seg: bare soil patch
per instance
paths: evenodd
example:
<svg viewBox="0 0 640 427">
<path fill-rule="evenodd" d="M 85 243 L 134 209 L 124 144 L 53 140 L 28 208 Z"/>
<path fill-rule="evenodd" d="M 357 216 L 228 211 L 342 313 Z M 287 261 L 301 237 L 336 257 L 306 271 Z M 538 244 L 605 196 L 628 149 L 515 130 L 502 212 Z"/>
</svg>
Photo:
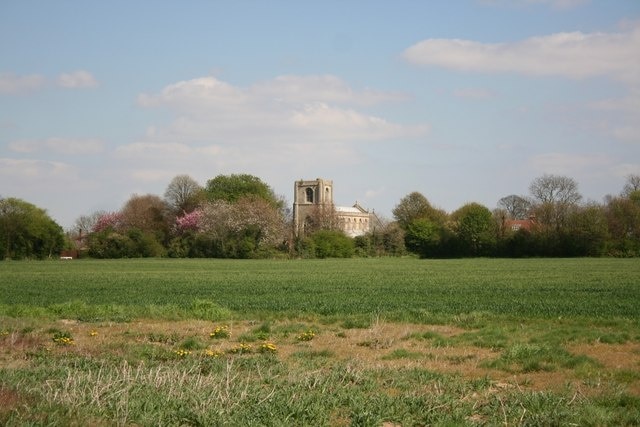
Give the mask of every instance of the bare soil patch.
<svg viewBox="0 0 640 427">
<path fill-rule="evenodd" d="M 502 351 L 468 345 L 441 345 L 436 340 L 422 338 L 430 333 L 447 338 L 455 337 L 470 330 L 448 325 L 424 325 L 377 322 L 365 329 L 346 329 L 337 324 L 319 325 L 302 322 L 281 321 L 270 323 L 271 331 L 265 339 L 277 347 L 276 356 L 284 362 L 291 362 L 307 354 L 325 354 L 329 361 L 355 361 L 362 367 L 372 369 L 395 369 L 418 368 L 440 373 L 455 374 L 468 379 L 489 378 L 497 387 L 556 391 L 570 386 L 588 393 L 589 389 L 596 391 L 602 386 L 602 381 L 615 380 L 625 385 L 630 393 L 640 396 L 640 344 L 636 342 L 622 344 L 584 343 L 570 346 L 567 350 L 573 354 L 586 356 L 601 364 L 585 373 L 577 369 L 555 369 L 551 371 L 511 372 L 487 367 L 487 363 L 500 357 Z M 7 333 L 0 337 L 0 361 L 5 368 L 18 368 L 37 361 L 27 355 L 39 352 L 55 354 L 73 353 L 97 358 L 109 354 L 116 357 L 125 356 L 130 344 L 148 344 L 164 348 L 170 351 L 177 350 L 187 338 L 196 338 L 204 347 L 226 353 L 232 346 L 237 346 L 243 337 L 251 337 L 260 326 L 260 322 L 242 321 L 227 322 L 142 320 L 129 323 L 106 323 L 94 324 L 62 320 L 25 334 L 17 332 Z M 19 397 L 9 390 L 0 389 L 0 405 L 6 408 L 19 402 Z M 73 337 L 73 344 L 57 345 L 52 338 L 52 330 L 65 330 Z M 210 333 L 219 325 L 227 326 L 232 336 L 219 340 L 210 338 Z M 310 341 L 300 341 L 297 336 L 309 328 L 316 330 L 316 335 Z M 261 337 L 250 343 L 255 352 L 265 340 Z"/>
</svg>

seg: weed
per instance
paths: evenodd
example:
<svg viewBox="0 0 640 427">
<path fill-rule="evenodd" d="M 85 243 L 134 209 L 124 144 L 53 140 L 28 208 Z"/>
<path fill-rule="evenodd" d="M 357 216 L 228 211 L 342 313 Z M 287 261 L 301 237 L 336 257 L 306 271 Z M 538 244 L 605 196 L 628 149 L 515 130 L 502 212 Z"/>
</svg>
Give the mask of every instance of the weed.
<svg viewBox="0 0 640 427">
<path fill-rule="evenodd" d="M 196 337 L 190 337 L 186 339 L 180 344 L 180 348 L 186 350 L 199 350 L 205 347 L 203 345 Z"/>
<path fill-rule="evenodd" d="M 306 342 L 304 341 L 309 341 L 313 340 L 316 334 L 313 330 L 309 330 L 300 334 L 295 338 L 299 341 Z"/>
<path fill-rule="evenodd" d="M 363 318 L 356 318 L 350 317 L 342 322 L 341 326 L 345 329 L 364 329 L 369 328 L 370 324 L 371 324 L 370 320 Z"/>
<path fill-rule="evenodd" d="M 228 338 L 232 335 L 231 334 L 227 325 L 222 325 L 214 328 L 214 330 L 209 334 L 210 338 L 217 339 L 221 339 Z"/>
<path fill-rule="evenodd" d="M 499 358 L 494 361 L 487 364 L 487 366 L 502 369 L 508 371 L 532 372 L 545 371 L 553 371 L 561 367 L 573 369 L 578 366 L 586 364 L 594 364 L 595 362 L 583 355 L 574 355 L 562 348 L 536 344 L 527 344 L 517 343 L 506 349 Z"/>
<path fill-rule="evenodd" d="M 271 342 L 264 342 L 260 347 L 259 352 L 264 353 L 273 354 L 277 352 L 277 348 L 275 344 Z"/>
<path fill-rule="evenodd" d="M 253 349 L 252 345 L 244 343 L 239 343 L 239 344 L 229 349 L 228 352 L 232 354 L 246 354 L 251 353 Z"/>
<path fill-rule="evenodd" d="M 73 338 L 69 332 L 65 331 L 57 331 L 55 332 L 54 332 L 52 340 L 58 345 L 67 346 L 75 344 Z"/>
<path fill-rule="evenodd" d="M 404 349 L 397 349 L 382 357 L 383 360 L 387 360 L 408 359 L 418 359 L 422 358 L 422 354 L 418 352 L 412 352 L 408 350 Z"/>
<path fill-rule="evenodd" d="M 304 359 L 329 359 L 335 356 L 334 352 L 327 349 L 322 350 L 303 350 L 293 353 L 293 357 Z"/>
<path fill-rule="evenodd" d="M 457 365 L 462 364 L 468 361 L 473 360 L 477 358 L 477 356 L 472 354 L 469 354 L 465 355 L 446 356 L 445 359 L 446 360 L 452 364 Z"/>
<path fill-rule="evenodd" d="M 176 344 L 180 339 L 179 335 L 175 333 L 169 334 L 158 332 L 151 332 L 147 334 L 147 340 L 152 343 L 160 343 L 172 345 Z"/>
<path fill-rule="evenodd" d="M 204 356 L 210 358 L 217 358 L 221 357 L 224 353 L 222 351 L 218 350 L 210 349 L 205 349 L 203 353 Z"/>
<path fill-rule="evenodd" d="M 193 351 L 182 348 L 176 350 L 174 350 L 174 353 L 180 358 L 184 358 L 192 354 L 192 352 Z"/>
</svg>

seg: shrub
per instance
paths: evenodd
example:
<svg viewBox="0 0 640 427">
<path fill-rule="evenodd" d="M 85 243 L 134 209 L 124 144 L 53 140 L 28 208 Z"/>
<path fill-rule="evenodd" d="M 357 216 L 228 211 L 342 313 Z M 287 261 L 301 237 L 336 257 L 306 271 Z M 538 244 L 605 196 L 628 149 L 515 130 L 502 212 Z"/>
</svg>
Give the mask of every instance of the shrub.
<svg viewBox="0 0 640 427">
<path fill-rule="evenodd" d="M 330 230 L 322 230 L 313 234 L 311 237 L 315 251 L 315 256 L 318 258 L 349 258 L 353 256 L 354 252 L 354 241 L 342 232 Z"/>
</svg>

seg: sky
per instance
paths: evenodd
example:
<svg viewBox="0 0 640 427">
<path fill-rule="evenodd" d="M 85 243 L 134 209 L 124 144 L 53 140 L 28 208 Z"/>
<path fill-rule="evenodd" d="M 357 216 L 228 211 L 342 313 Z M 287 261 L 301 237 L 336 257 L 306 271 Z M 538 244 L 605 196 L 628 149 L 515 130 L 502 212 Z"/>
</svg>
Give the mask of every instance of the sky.
<svg viewBox="0 0 640 427">
<path fill-rule="evenodd" d="M 202 185 L 219 174 L 246 173 L 257 176 L 291 204 L 295 180 L 321 178 L 333 180 L 335 204 L 346 207 L 356 202 L 388 219 L 401 198 L 417 190 L 435 206 L 451 212 L 473 201 L 494 209 L 499 199 L 512 194 L 527 195 L 530 182 L 546 173 L 574 178 L 584 199 L 601 202 L 604 196 L 621 192 L 628 174 L 640 174 L 640 0 L 536 0 L 378 1 L 372 0 L 274 1 L 86 1 L 4 0 L 0 2 L 0 197 L 17 197 L 42 208 L 65 229 L 70 229 L 78 217 L 100 211 L 118 211 L 134 193 L 162 195 L 173 177 L 186 173 Z"/>
</svg>

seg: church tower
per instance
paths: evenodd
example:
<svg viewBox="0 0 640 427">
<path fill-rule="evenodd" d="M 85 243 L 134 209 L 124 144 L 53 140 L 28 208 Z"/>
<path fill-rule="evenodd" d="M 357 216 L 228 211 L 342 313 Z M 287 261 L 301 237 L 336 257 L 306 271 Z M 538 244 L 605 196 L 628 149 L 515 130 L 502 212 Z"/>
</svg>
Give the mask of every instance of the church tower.
<svg viewBox="0 0 640 427">
<path fill-rule="evenodd" d="M 294 187 L 293 219 L 296 236 L 303 235 L 306 227 L 312 219 L 314 215 L 327 209 L 333 209 L 333 181 L 318 178 L 315 180 L 300 180 L 295 182 Z"/>
</svg>

